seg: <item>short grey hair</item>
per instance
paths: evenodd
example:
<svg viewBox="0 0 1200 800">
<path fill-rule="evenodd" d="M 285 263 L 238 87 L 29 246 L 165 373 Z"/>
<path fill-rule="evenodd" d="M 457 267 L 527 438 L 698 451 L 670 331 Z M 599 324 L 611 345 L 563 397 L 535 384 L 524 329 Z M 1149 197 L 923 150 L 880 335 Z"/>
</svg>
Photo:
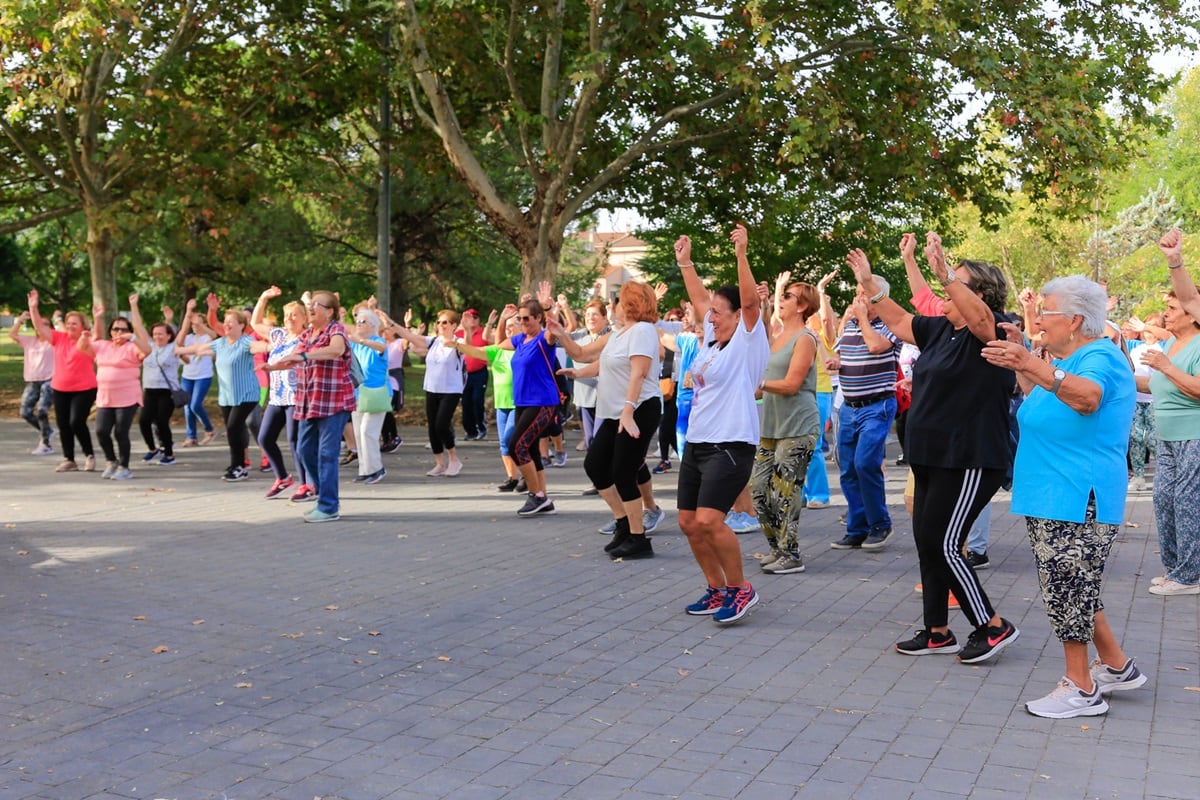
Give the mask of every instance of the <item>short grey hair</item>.
<svg viewBox="0 0 1200 800">
<path fill-rule="evenodd" d="M 1097 283 L 1080 274 L 1057 278 L 1048 282 L 1041 290 L 1043 297 L 1055 297 L 1058 301 L 1058 310 L 1084 318 L 1080 329 L 1082 334 L 1089 337 L 1100 337 L 1105 335 L 1106 310 L 1108 295 L 1106 290 Z"/>
<path fill-rule="evenodd" d="M 369 308 L 360 308 L 355 314 L 356 319 L 360 318 L 366 321 L 367 325 L 377 331 L 382 325 L 382 321 L 378 314 L 373 310 Z"/>
</svg>

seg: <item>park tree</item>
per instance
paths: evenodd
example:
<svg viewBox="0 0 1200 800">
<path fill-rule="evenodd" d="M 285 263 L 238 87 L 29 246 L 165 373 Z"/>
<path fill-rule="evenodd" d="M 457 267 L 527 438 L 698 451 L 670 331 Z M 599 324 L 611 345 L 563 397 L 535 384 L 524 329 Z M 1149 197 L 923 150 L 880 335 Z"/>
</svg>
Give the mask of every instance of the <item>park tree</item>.
<svg viewBox="0 0 1200 800">
<path fill-rule="evenodd" d="M 770 194 L 798 193 L 827 220 L 861 211 L 894 218 L 935 217 L 961 201 L 975 204 L 989 222 L 1002 215 L 1015 184 L 1035 203 L 1075 210 L 1095 191 L 1099 175 L 1118 168 L 1139 151 L 1143 132 L 1163 122 L 1154 105 L 1170 83 L 1150 68 L 1150 55 L 1192 41 L 1196 15 L 1172 0 L 1099 3 L 1071 0 L 1049 4 L 984 0 L 901 0 L 885 3 L 645 0 L 444 3 L 433 0 L 397 0 L 399 60 L 407 66 L 407 84 L 415 106 L 483 214 L 521 256 L 523 287 L 554 276 L 564 236 L 575 218 L 601 205 L 635 206 L 651 214 L 689 206 L 713 218 L 739 211 L 747 219 L 767 212 Z M 508 157 L 488 160 L 482 151 L 500 144 Z"/>
<path fill-rule="evenodd" d="M 98 3 L 0 1 L 0 165 L 8 179 L 0 191 L 0 234 L 75 215 L 83 219 L 93 299 L 104 304 L 110 316 L 117 310 L 117 253 L 122 241 L 143 226 L 161 223 L 157 212 L 165 206 L 186 210 L 185 224 L 215 242 L 229 231 L 221 212 L 253 202 L 261 188 L 250 155 L 262 162 L 264 148 L 276 153 L 299 131 L 312 131 L 336 115 L 360 82 L 346 79 L 349 69 L 364 70 L 359 20 L 371 18 L 369 3 L 212 1 L 200 0 L 150 5 L 129 0 Z"/>
</svg>

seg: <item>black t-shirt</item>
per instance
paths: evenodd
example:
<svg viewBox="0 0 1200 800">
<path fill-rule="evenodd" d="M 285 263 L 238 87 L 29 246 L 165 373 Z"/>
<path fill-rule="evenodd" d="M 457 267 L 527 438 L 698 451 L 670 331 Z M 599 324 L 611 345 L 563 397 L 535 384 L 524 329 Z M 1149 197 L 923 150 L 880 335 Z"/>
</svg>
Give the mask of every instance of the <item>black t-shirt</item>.
<svg viewBox="0 0 1200 800">
<path fill-rule="evenodd" d="M 965 327 L 956 330 L 944 316 L 912 318 L 912 331 L 921 355 L 914 364 L 912 402 L 906 422 L 906 457 L 912 464 L 931 467 L 962 469 L 968 468 L 1007 469 L 1010 458 L 1009 441 L 1009 406 L 1016 379 L 1012 371 L 989 364 L 981 355 L 984 344 Z M 996 338 L 1005 338 L 998 324 L 1006 319 L 993 312 L 997 323 Z"/>
</svg>

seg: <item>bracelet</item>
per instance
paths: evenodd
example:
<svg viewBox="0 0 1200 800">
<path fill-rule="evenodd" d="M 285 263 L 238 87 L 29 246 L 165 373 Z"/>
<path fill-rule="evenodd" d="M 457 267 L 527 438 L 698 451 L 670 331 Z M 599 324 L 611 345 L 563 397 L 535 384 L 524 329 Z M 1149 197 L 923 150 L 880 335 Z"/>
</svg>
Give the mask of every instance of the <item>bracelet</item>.
<svg viewBox="0 0 1200 800">
<path fill-rule="evenodd" d="M 1172 270 L 1184 267 L 1184 264 L 1182 260 L 1177 264 L 1173 265 L 1168 262 L 1168 267 Z"/>
<path fill-rule="evenodd" d="M 306 352 L 301 352 L 300 354 L 302 362 L 306 362 L 309 360 Z"/>
<path fill-rule="evenodd" d="M 638 404 L 636 402 L 628 400 L 625 400 L 624 403 L 636 409 Z"/>
<path fill-rule="evenodd" d="M 678 263 L 678 267 L 683 268 L 694 268 L 694 263 L 690 262 L 689 262 L 685 264 L 683 263 Z"/>
<path fill-rule="evenodd" d="M 890 296 L 890 285 L 886 280 L 878 276 L 873 276 L 878 283 L 882 284 L 882 287 L 877 294 L 869 298 L 868 297 L 868 302 L 874 304 Z"/>
</svg>

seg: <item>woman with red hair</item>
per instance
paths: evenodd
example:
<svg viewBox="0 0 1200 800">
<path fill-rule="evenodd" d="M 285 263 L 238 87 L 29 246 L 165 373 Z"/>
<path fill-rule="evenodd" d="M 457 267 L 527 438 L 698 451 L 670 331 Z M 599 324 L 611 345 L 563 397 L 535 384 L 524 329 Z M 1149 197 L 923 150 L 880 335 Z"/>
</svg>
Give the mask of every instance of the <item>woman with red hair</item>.
<svg viewBox="0 0 1200 800">
<path fill-rule="evenodd" d="M 661 363 L 658 333 L 653 323 L 658 319 L 656 296 L 649 285 L 630 282 L 622 287 L 616 309 L 616 329 L 583 347 L 567 336 L 555 320 L 551 319 L 547 328 L 556 335 L 572 359 L 597 362 L 584 368 L 563 371 L 570 377 L 588 377 L 598 373 L 596 413 L 597 427 L 585 460 L 585 471 L 600 495 L 608 504 L 616 520 L 616 533 L 605 549 L 612 558 L 647 558 L 655 555 L 644 530 L 641 495 L 637 484 L 650 478 L 645 462 L 650 440 L 659 423 L 662 412 L 662 401 L 657 379 Z"/>
</svg>

